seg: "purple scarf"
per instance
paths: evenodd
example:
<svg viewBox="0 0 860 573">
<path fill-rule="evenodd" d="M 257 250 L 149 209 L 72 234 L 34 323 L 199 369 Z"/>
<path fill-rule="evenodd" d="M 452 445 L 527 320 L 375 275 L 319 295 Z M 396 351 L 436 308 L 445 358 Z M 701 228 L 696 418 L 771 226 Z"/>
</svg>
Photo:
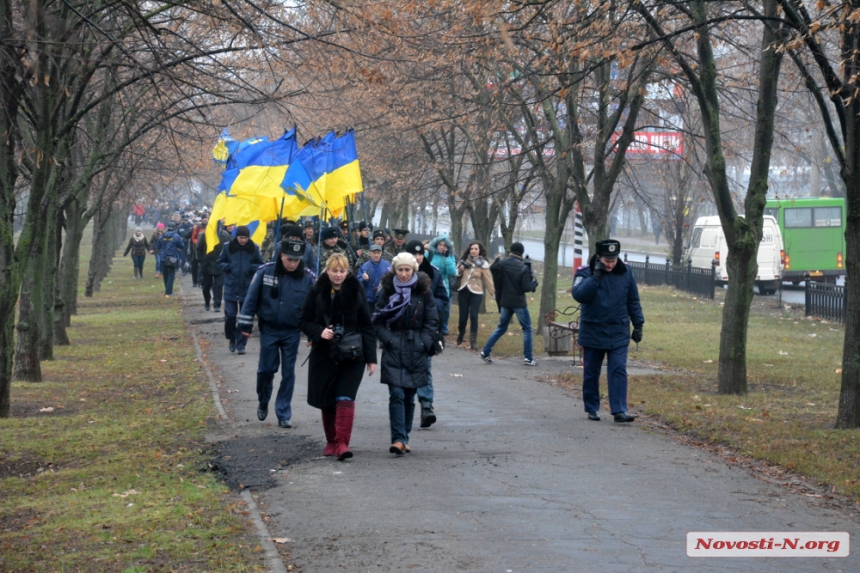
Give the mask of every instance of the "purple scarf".
<svg viewBox="0 0 860 573">
<path fill-rule="evenodd" d="M 372 315 L 372 322 L 375 324 L 385 323 L 390 324 L 399 318 L 411 304 L 412 287 L 418 282 L 418 273 L 414 272 L 410 280 L 404 283 L 399 280 L 395 273 L 393 277 L 393 284 L 395 291 L 390 297 L 386 306 Z"/>
</svg>

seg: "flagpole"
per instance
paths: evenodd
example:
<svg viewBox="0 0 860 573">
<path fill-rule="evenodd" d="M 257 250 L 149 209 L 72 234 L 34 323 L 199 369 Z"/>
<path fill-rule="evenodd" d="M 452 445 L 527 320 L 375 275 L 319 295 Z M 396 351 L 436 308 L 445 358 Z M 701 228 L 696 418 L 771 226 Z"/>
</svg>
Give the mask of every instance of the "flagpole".
<svg viewBox="0 0 860 573">
<path fill-rule="evenodd" d="M 275 232 L 274 240 L 273 261 L 277 259 L 279 255 L 280 231 L 283 214 L 283 210 L 285 202 L 285 194 L 282 198 L 280 209 Z"/>
</svg>

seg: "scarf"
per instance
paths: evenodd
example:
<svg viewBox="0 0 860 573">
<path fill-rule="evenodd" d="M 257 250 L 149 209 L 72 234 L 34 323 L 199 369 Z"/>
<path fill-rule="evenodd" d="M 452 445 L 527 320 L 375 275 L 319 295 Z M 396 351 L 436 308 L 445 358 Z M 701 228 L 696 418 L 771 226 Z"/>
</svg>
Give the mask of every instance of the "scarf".
<svg viewBox="0 0 860 573">
<path fill-rule="evenodd" d="M 385 308 L 382 309 L 373 314 L 372 321 L 375 325 L 383 322 L 390 324 L 399 318 L 411 304 L 412 287 L 417 284 L 418 278 L 418 274 L 416 271 L 408 282 L 401 282 L 395 274 L 392 282 L 395 292 L 391 295 Z"/>
<path fill-rule="evenodd" d="M 485 260 L 482 256 L 479 255 L 474 257 L 469 255 L 468 260 L 473 266 L 473 267 L 477 267 L 482 268 L 484 265 L 486 261 Z"/>
</svg>

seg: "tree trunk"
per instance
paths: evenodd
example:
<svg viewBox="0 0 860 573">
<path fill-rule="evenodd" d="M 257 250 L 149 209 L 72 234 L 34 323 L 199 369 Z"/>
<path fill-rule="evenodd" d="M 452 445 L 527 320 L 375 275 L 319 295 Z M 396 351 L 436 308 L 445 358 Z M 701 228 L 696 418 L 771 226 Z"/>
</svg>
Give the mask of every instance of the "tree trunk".
<svg viewBox="0 0 860 573">
<path fill-rule="evenodd" d="M 53 349 L 55 314 L 57 303 L 56 293 L 58 266 L 58 256 L 60 251 L 62 235 L 62 229 L 56 208 L 51 208 L 46 221 L 51 223 L 47 231 L 47 238 L 45 251 L 43 258 L 42 272 L 44 276 L 44 283 L 42 289 L 42 311 L 40 315 L 41 321 L 39 331 L 39 355 L 42 360 L 54 360 Z"/>
<path fill-rule="evenodd" d="M 556 293 L 558 281 L 558 258 L 559 246 L 567 219 L 574 205 L 574 200 L 567 197 L 567 172 L 562 165 L 558 168 L 562 171 L 557 175 L 552 188 L 548 188 L 545 194 L 546 201 L 544 247 L 544 273 L 541 288 L 539 327 L 545 326 L 545 319 L 546 315 L 556 309 Z"/>
<path fill-rule="evenodd" d="M 846 277 L 845 286 L 846 290 L 845 309 L 846 322 L 843 343 L 841 388 L 836 422 L 835 427 L 841 429 L 852 429 L 860 427 L 860 320 L 856 320 L 860 306 L 860 232 L 860 201 L 852 181 L 848 179 L 846 183 L 848 202 L 848 212 L 846 231 L 846 259 L 845 263 Z"/>
<path fill-rule="evenodd" d="M 87 222 L 84 218 L 84 207 L 78 200 L 73 200 L 66 208 L 66 234 L 62 249 L 62 255 L 58 277 L 58 287 L 59 297 L 63 304 L 63 321 L 65 328 L 71 325 L 71 316 L 77 315 L 77 302 L 80 261 L 80 246 Z"/>
<path fill-rule="evenodd" d="M 746 347 L 749 316 L 755 278 L 757 273 L 756 253 L 757 249 L 741 249 L 739 244 L 734 250 L 729 250 L 726 263 L 729 278 L 722 318 L 718 372 L 718 393 L 723 394 L 743 394 L 747 392 L 746 366 Z"/>
<path fill-rule="evenodd" d="M 40 323 L 37 310 L 42 298 L 38 297 L 39 287 L 37 278 L 40 273 L 37 267 L 36 260 L 41 257 L 34 255 L 26 264 L 19 297 L 19 310 L 16 328 L 17 332 L 14 360 L 14 379 L 22 381 L 37 382 L 42 381 L 39 352 L 39 330 Z"/>
</svg>

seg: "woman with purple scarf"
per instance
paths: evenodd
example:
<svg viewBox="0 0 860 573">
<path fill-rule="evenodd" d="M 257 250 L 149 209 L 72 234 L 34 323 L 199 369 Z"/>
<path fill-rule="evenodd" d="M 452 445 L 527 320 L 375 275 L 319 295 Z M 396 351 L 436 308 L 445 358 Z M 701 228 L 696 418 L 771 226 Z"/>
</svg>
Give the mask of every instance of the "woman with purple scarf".
<svg viewBox="0 0 860 573">
<path fill-rule="evenodd" d="M 414 416 L 416 390 L 428 384 L 428 354 L 433 344 L 438 322 L 437 308 L 431 290 L 431 280 L 424 272 L 418 272 L 418 263 L 412 255 L 404 252 L 396 256 L 392 262 L 392 270 L 382 277 L 380 294 L 377 299 L 376 310 L 372 319 L 377 337 L 383 348 L 381 367 L 381 382 L 389 386 L 389 411 L 391 434 L 390 452 L 399 455 L 410 452 L 409 437 Z"/>
</svg>

